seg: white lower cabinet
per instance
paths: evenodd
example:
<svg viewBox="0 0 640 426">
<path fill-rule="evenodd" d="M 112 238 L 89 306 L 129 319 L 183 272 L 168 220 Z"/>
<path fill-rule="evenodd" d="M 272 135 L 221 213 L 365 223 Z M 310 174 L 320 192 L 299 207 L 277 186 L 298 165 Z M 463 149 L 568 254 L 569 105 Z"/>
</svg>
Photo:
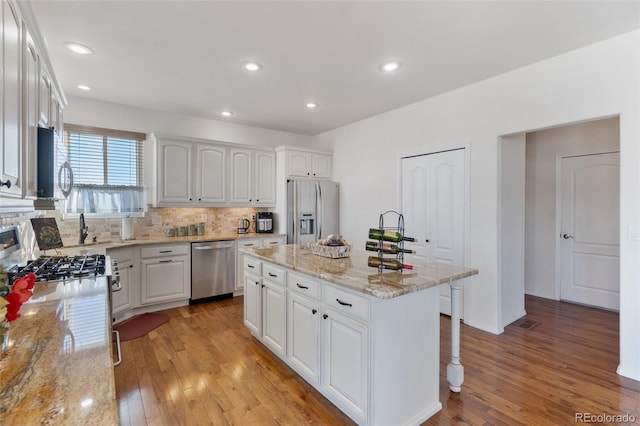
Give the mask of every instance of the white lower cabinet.
<svg viewBox="0 0 640 426">
<path fill-rule="evenodd" d="M 244 302 L 244 319 L 245 325 L 255 336 L 262 336 L 262 286 L 261 278 L 248 271 L 248 272 L 244 274 L 245 285 Z"/>
<path fill-rule="evenodd" d="M 293 368 L 311 384 L 315 386 L 319 384 L 320 360 L 319 346 L 320 344 L 320 315 L 319 311 L 320 307 L 319 302 L 313 300 L 290 291 L 288 294 L 287 319 L 287 350 L 289 362 Z"/>
<path fill-rule="evenodd" d="M 247 248 L 258 248 L 274 246 L 275 245 L 286 244 L 286 235 L 280 235 L 280 236 L 245 238 L 241 238 L 237 239 L 236 248 L 237 246 L 236 259 L 236 280 L 234 290 L 236 292 L 240 292 L 243 290 L 245 281 L 244 278 L 244 254 L 239 251 L 240 249 Z"/>
<path fill-rule="evenodd" d="M 304 379 L 358 424 L 383 425 L 420 424 L 441 409 L 439 398 L 439 326 L 439 286 L 389 299 L 383 299 L 348 289 L 250 255 L 245 255 L 245 323 L 255 337 L 276 354 Z"/>
<path fill-rule="evenodd" d="M 168 302 L 190 298 L 191 280 L 190 243 L 184 244 L 169 244 L 149 246 L 141 249 L 141 284 L 140 305 Z"/>
<path fill-rule="evenodd" d="M 285 340 L 286 301 L 284 287 L 280 284 L 265 278 L 263 274 L 262 295 L 262 338 L 265 345 L 269 346 L 271 350 L 279 356 L 284 357 L 286 349 Z"/>
<path fill-rule="evenodd" d="M 333 401 L 352 417 L 363 421 L 367 419 L 369 340 L 369 328 L 361 323 L 330 309 L 325 309 L 322 322 L 323 334 L 322 367 L 323 369 L 321 387 Z"/>
<path fill-rule="evenodd" d="M 108 249 L 107 253 L 111 258 L 114 268 L 116 268 L 119 276 L 120 290 L 112 292 L 112 302 L 113 316 L 116 317 L 120 314 L 129 310 L 133 307 L 132 289 L 139 288 L 139 280 L 138 276 L 139 270 L 136 266 L 134 248 L 130 247 L 123 247 L 125 248 Z M 113 273 L 117 272 L 114 270 Z"/>
</svg>

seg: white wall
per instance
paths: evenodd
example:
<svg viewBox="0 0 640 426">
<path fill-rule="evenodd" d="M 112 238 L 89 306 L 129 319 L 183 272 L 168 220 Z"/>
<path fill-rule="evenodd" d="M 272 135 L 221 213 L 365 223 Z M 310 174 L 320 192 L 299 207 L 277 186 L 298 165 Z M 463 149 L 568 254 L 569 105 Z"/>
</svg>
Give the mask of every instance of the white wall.
<svg viewBox="0 0 640 426">
<path fill-rule="evenodd" d="M 73 124 L 149 133 L 206 139 L 233 143 L 273 147 L 283 144 L 310 148 L 311 137 L 303 135 L 248 126 L 220 120 L 215 120 L 170 113 L 76 97 L 69 97 L 67 106 L 64 111 L 64 122 Z"/>
<path fill-rule="evenodd" d="M 556 229 L 556 160 L 558 156 L 611 151 L 619 150 L 619 119 L 616 117 L 529 133 L 526 137 L 526 174 L 525 281 L 525 293 L 552 299 L 558 299 L 556 288 L 556 244 L 557 240 Z"/>
<path fill-rule="evenodd" d="M 640 225 L 640 108 L 640 30 L 632 32 L 489 79 L 442 95 L 427 99 L 314 137 L 314 148 L 334 150 L 334 178 L 341 182 L 341 221 L 344 235 L 357 245 L 364 244 L 367 226 L 377 223 L 378 213 L 398 206 L 397 187 L 398 159 L 401 152 L 414 152 L 453 144 L 470 143 L 470 265 L 479 268 L 479 275 L 467 280 L 465 288 L 465 323 L 495 333 L 502 332 L 499 304 L 498 221 L 498 164 L 500 135 L 509 135 L 602 117 L 620 116 L 621 177 L 621 254 L 620 373 L 640 380 L 640 285 L 640 241 L 627 239 L 627 228 Z"/>
<path fill-rule="evenodd" d="M 498 258 L 499 268 L 498 292 L 500 312 L 498 317 L 501 319 L 500 326 L 503 327 L 522 317 L 526 314 L 524 305 L 525 279 L 525 170 L 526 135 L 522 133 L 502 138 L 499 148 L 499 169 L 500 189 L 499 196 L 500 210 L 498 236 L 499 254 Z"/>
</svg>

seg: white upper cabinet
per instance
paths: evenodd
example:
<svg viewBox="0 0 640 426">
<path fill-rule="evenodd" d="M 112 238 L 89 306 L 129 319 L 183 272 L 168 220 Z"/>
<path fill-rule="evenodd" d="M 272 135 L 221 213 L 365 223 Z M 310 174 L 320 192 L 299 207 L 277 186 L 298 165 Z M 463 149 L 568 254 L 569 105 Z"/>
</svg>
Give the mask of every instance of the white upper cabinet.
<svg viewBox="0 0 640 426">
<path fill-rule="evenodd" d="M 232 149 L 230 153 L 231 175 L 231 195 L 230 199 L 231 203 L 250 204 L 252 201 L 252 172 L 251 168 L 252 162 L 252 151 Z"/>
<path fill-rule="evenodd" d="M 157 158 L 158 174 L 157 178 L 158 192 L 158 203 L 190 203 L 192 200 L 192 181 L 191 174 L 192 154 L 193 144 L 189 142 L 185 142 L 174 140 L 159 140 L 157 146 Z"/>
<path fill-rule="evenodd" d="M 198 203 L 225 203 L 227 200 L 227 151 L 226 147 L 212 145 L 198 144 L 196 148 L 196 191 Z"/>
<path fill-rule="evenodd" d="M 23 82 L 24 96 L 25 102 L 23 106 L 23 132 L 24 142 L 23 161 L 25 181 L 23 190 L 25 198 L 37 198 L 37 132 L 39 113 L 38 105 L 39 59 L 38 54 L 29 34 L 25 27 L 24 35 L 25 39 L 23 52 L 24 58 L 24 64 L 23 75 L 25 79 Z"/>
<path fill-rule="evenodd" d="M 255 204 L 260 205 L 265 205 L 274 204 L 276 200 L 276 181 L 275 177 L 276 171 L 276 155 L 272 152 L 266 152 L 256 151 L 254 157 L 255 161 L 254 174 L 254 190 Z"/>
<path fill-rule="evenodd" d="M 292 150 L 287 148 L 285 157 L 286 159 L 286 173 L 287 177 L 296 178 L 302 177 L 328 179 L 332 178 L 332 155 L 324 153 L 298 150 Z"/>
<path fill-rule="evenodd" d="M 231 191 L 230 202 L 234 204 L 263 205 L 274 205 L 276 196 L 275 186 L 276 158 L 275 153 L 266 151 L 249 150 L 241 149 L 230 149 L 231 178 Z"/>
<path fill-rule="evenodd" d="M 0 122 L 0 185 L 0 193 L 4 195 L 22 197 L 23 166 L 22 161 L 22 115 L 21 108 L 22 104 L 21 51 L 21 19 L 11 3 L 3 1 L 0 5 L 2 12 L 2 51 L 3 55 L 2 66 L 2 118 Z"/>
<path fill-rule="evenodd" d="M 275 152 L 265 151 L 248 148 L 237 148 L 230 144 L 210 142 L 205 140 L 153 135 L 147 143 L 153 153 L 146 156 L 145 173 L 151 204 L 155 206 L 182 206 L 186 207 L 244 205 L 248 206 L 265 205 L 274 205 L 276 197 L 275 184 L 276 162 Z"/>
</svg>

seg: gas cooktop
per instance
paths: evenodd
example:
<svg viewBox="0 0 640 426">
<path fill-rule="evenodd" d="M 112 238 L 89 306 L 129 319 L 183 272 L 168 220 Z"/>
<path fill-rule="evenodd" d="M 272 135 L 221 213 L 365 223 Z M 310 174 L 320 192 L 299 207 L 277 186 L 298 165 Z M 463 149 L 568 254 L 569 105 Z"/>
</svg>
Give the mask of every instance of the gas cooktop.
<svg viewBox="0 0 640 426">
<path fill-rule="evenodd" d="M 56 281 L 86 277 L 104 276 L 106 268 L 106 255 L 84 255 L 82 256 L 42 256 L 34 260 L 28 261 L 26 265 L 20 266 L 16 265 L 7 270 L 11 284 L 16 279 L 32 272 L 36 275 L 36 282 L 41 282 Z"/>
</svg>

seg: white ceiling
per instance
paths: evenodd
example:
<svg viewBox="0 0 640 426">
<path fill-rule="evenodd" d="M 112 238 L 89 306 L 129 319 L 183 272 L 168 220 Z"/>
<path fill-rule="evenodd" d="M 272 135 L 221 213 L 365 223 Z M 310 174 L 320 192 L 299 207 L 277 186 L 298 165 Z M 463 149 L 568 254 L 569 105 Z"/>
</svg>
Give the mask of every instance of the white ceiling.
<svg viewBox="0 0 640 426">
<path fill-rule="evenodd" d="M 67 96 L 76 96 L 304 134 L 313 135 L 509 71 L 640 27 L 640 1 L 589 1 L 345 1 L 54 1 L 34 0 L 35 16 L 47 41 L 53 66 Z M 82 57 L 65 49 L 63 43 L 73 41 L 88 45 L 96 54 Z M 386 76 L 377 69 L 382 62 L 391 58 L 402 61 L 402 69 Z M 263 64 L 263 70 L 253 75 L 240 68 L 249 59 Z M 223 108 L 235 111 L 235 116 L 226 119 L 218 115 Z M 92 86 L 91 93 L 77 90 L 78 83 Z M 308 111 L 304 105 L 313 99 L 320 107 Z"/>
</svg>

